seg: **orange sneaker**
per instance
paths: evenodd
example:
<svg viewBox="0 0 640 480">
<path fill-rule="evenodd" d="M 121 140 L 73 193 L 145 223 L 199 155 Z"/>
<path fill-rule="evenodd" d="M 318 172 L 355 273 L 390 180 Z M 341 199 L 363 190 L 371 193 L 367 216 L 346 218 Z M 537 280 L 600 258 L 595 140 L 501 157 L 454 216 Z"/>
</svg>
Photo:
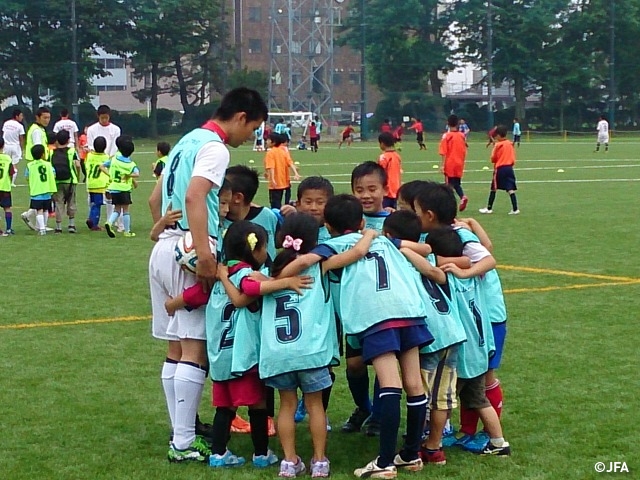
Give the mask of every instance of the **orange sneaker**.
<svg viewBox="0 0 640 480">
<path fill-rule="evenodd" d="M 239 415 L 236 415 L 231 424 L 231 433 L 251 433 L 250 423 Z"/>
<path fill-rule="evenodd" d="M 276 432 L 275 423 L 273 417 L 268 417 L 268 435 L 271 437 L 276 436 Z"/>
</svg>

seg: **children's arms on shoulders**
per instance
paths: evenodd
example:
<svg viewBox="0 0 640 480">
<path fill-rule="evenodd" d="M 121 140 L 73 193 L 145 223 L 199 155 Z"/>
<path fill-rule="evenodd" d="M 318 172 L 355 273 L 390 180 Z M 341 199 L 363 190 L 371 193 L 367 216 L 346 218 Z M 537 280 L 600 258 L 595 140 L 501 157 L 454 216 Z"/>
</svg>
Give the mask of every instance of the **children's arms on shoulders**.
<svg viewBox="0 0 640 480">
<path fill-rule="evenodd" d="M 493 246 L 491 241 L 488 235 L 484 229 L 478 221 L 472 218 L 464 218 L 456 220 L 456 225 L 462 226 L 463 228 L 467 228 L 473 232 L 477 236 L 480 241 L 481 245 L 486 248 L 490 252 L 492 252 Z"/>
<path fill-rule="evenodd" d="M 436 262 L 438 266 L 441 266 L 450 263 L 454 264 L 463 269 L 467 269 L 471 267 L 472 263 L 470 259 L 466 256 L 454 257 L 450 257 L 436 256 Z"/>
<path fill-rule="evenodd" d="M 421 274 L 439 284 L 446 284 L 446 276 L 445 272 L 438 268 L 433 266 L 425 257 L 418 254 L 408 248 L 401 248 L 400 251 Z"/>
<path fill-rule="evenodd" d="M 371 229 L 366 229 L 362 231 L 362 237 L 352 248 L 341 253 L 332 256 L 323 262 L 322 266 L 323 274 L 330 270 L 342 268 L 355 262 L 365 257 L 371 246 L 371 242 L 378 236 L 378 232 Z"/>
<path fill-rule="evenodd" d="M 452 263 L 445 264 L 440 267 L 444 272 L 452 273 L 455 276 L 462 279 L 471 278 L 482 275 L 496 267 L 496 262 L 494 256 L 487 256 L 467 269 L 463 269 Z"/>
<path fill-rule="evenodd" d="M 432 253 L 432 250 L 430 245 L 423 243 L 415 242 L 407 240 L 391 239 L 392 243 L 399 249 L 405 248 L 410 250 L 424 257 L 426 257 Z"/>
</svg>

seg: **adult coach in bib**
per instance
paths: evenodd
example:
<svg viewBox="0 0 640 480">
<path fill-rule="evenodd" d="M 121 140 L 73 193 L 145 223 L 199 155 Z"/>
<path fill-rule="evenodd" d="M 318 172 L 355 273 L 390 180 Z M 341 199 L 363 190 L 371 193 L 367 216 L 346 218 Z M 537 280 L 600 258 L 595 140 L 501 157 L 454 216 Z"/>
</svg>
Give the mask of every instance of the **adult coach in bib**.
<svg viewBox="0 0 640 480">
<path fill-rule="evenodd" d="M 151 254 L 149 268 L 153 324 L 153 336 L 169 342 L 167 357 L 163 365 L 161 377 L 173 430 L 173 438 L 168 454 L 169 462 L 207 461 L 211 452 L 207 444 L 195 435 L 195 419 L 206 377 L 207 360 L 204 309 L 178 310 L 172 318 L 167 315 L 164 305 L 165 301 L 182 293 L 184 289 L 200 281 L 208 290 L 215 280 L 217 268 L 216 258 L 210 247 L 210 238 L 217 239 L 219 232 L 218 191 L 224 179 L 230 156 L 227 146 L 237 147 L 253 136 L 253 132 L 267 117 L 267 106 L 257 91 L 239 87 L 226 94 L 211 120 L 184 136 L 171 151 L 161 180 L 156 186 L 149 201 L 155 222 L 169 208 L 182 211 L 182 218 L 162 233 Z M 196 275 L 181 270 L 175 259 L 174 251 L 178 240 L 190 230 L 198 258 Z"/>
</svg>

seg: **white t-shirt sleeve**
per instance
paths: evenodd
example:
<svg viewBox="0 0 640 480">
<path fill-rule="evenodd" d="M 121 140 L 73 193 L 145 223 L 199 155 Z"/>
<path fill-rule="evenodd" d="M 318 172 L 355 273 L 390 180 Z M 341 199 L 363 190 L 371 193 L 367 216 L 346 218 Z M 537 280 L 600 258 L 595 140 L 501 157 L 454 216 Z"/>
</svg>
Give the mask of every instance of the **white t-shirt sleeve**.
<svg viewBox="0 0 640 480">
<path fill-rule="evenodd" d="M 229 152 L 226 146 L 219 142 L 209 142 L 200 149 L 196 156 L 192 177 L 201 177 L 207 179 L 217 187 L 221 186 L 224 179 L 225 173 L 229 163 L 230 157 Z"/>
<path fill-rule="evenodd" d="M 473 265 L 476 263 L 487 257 L 491 256 L 491 254 L 481 243 L 477 242 L 467 242 L 463 248 L 463 255 L 468 257 Z"/>
</svg>

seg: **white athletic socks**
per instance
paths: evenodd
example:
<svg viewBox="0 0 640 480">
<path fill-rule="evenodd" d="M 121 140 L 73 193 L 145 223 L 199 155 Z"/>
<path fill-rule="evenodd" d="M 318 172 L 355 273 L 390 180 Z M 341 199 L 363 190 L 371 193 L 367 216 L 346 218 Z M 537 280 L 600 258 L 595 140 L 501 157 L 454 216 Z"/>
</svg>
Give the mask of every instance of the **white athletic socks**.
<svg viewBox="0 0 640 480">
<path fill-rule="evenodd" d="M 38 231 L 44 231 L 46 226 L 45 220 L 44 217 L 46 214 L 37 214 L 36 217 L 36 227 Z"/>
<path fill-rule="evenodd" d="M 195 419 L 206 377 L 206 372 L 194 364 L 181 362 L 177 364 L 174 376 L 175 408 L 174 421 L 174 432 L 173 443 L 178 450 L 186 449 L 195 439 Z"/>
<path fill-rule="evenodd" d="M 169 362 L 165 361 L 162 368 L 161 377 L 164 392 L 171 423 L 172 429 L 174 428 L 175 410 L 176 403 L 175 396 L 175 392 L 174 379 L 177 366 L 177 362 Z"/>
</svg>

